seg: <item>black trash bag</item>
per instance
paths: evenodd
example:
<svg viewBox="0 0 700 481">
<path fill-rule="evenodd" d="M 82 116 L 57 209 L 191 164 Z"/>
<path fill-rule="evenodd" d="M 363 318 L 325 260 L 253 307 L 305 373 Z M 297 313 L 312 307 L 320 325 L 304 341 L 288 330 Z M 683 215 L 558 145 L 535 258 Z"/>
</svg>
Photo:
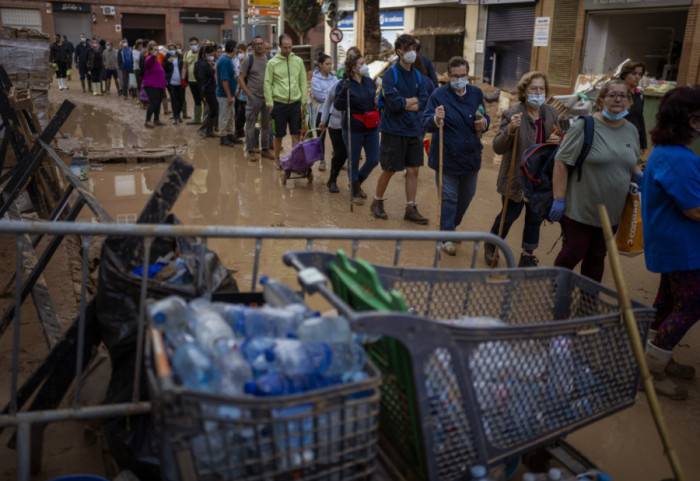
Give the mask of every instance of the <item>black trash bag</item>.
<svg viewBox="0 0 700 481">
<path fill-rule="evenodd" d="M 112 365 L 112 375 L 105 400 L 107 404 L 132 402 L 141 283 L 141 277 L 131 272 L 133 263 L 131 257 L 123 253 L 124 237 L 109 237 L 104 242 L 101 254 L 98 287 L 96 298 L 97 316 L 102 341 L 108 349 Z M 150 262 L 155 263 L 156 259 L 174 250 L 185 262 L 194 279 L 191 285 L 174 285 L 152 279 L 148 280 L 148 297 L 157 299 L 173 295 L 189 299 L 213 292 L 238 292 L 236 282 L 214 252 L 206 248 L 204 258 L 203 283 L 198 285 L 198 271 L 203 245 L 193 238 L 155 238 L 151 247 Z M 134 463 L 157 464 L 159 456 L 158 447 L 158 435 L 151 426 L 149 415 L 126 418 L 117 418 L 105 424 L 110 435 L 125 446 Z M 148 400 L 148 393 L 146 383 L 147 377 L 141 366 L 140 400 Z M 180 224 L 171 214 L 165 221 L 169 224 Z M 142 265 L 143 259 L 138 259 L 137 265 Z"/>
</svg>

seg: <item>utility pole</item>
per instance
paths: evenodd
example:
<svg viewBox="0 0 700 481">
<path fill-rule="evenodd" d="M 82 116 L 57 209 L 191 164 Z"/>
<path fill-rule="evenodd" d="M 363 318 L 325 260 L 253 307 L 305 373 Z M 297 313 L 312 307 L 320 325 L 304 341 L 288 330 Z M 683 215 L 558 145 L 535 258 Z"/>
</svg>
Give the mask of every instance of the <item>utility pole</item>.
<svg viewBox="0 0 700 481">
<path fill-rule="evenodd" d="M 285 22 L 284 5 L 284 0 L 280 0 L 280 5 L 279 7 L 280 11 L 280 15 L 278 21 L 278 39 L 280 34 L 281 35 L 285 33 L 284 26 Z"/>
</svg>

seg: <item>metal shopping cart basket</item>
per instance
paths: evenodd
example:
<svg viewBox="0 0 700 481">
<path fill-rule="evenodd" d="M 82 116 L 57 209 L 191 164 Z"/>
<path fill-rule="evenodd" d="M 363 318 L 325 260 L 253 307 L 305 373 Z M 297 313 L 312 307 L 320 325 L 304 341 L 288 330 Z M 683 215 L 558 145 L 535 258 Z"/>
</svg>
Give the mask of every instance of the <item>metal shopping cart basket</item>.
<svg viewBox="0 0 700 481">
<path fill-rule="evenodd" d="M 305 138 L 292 148 L 290 155 L 281 159 L 281 163 L 283 172 L 281 177 L 283 181 L 290 179 L 299 179 L 306 178 L 310 184 L 313 180 L 313 176 L 312 167 L 315 162 L 324 159 L 324 154 L 322 142 L 320 137 L 313 138 L 313 131 L 320 131 L 320 129 L 312 129 L 306 132 Z M 306 138 L 311 134 L 312 138 Z"/>
<path fill-rule="evenodd" d="M 194 391 L 176 383 L 164 355 L 157 359 L 155 353 L 163 353 L 162 341 L 156 330 L 152 330 L 145 358 L 153 416 L 163 435 L 162 453 L 166 452 L 163 462 L 168 462 L 171 456 L 181 480 L 280 480 L 287 479 L 310 480 L 353 480 L 370 479 L 377 468 L 377 440 L 380 373 L 370 361 L 366 367 L 368 378 L 362 381 L 337 385 L 293 395 L 269 397 L 237 397 Z M 257 303 L 262 301 L 260 293 L 234 294 L 236 299 L 217 298 L 229 302 L 245 302 L 245 297 L 258 296 Z"/>
<path fill-rule="evenodd" d="M 369 353 L 383 373 L 380 421 L 380 445 L 401 457 L 404 467 L 412 477 L 439 480 L 462 479 L 473 464 L 495 465 L 632 405 L 637 392 L 638 372 L 626 328 L 622 322 L 615 292 L 585 277 L 563 268 L 464 270 L 387 267 L 374 265 L 383 289 L 401 292 L 409 312 L 359 312 L 357 302 L 348 303 L 322 282 L 306 283 L 310 292 L 318 291 L 351 321 L 355 331 L 386 336 L 396 341 L 376 344 Z M 328 275 L 330 264 L 339 261 L 336 255 L 318 252 L 290 252 L 284 256 L 285 263 L 301 271 L 313 267 Z M 635 301 L 633 307 L 640 331 L 646 334 L 654 310 Z M 479 327 L 464 327 L 461 317 L 485 317 L 499 319 L 504 325 L 483 324 Z"/>
</svg>

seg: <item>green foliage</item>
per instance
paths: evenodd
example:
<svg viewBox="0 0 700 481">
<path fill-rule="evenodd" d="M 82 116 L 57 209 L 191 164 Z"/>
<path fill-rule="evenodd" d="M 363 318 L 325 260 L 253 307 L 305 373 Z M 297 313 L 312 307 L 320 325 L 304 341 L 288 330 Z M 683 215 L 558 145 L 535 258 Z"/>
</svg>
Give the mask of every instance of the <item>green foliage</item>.
<svg viewBox="0 0 700 481">
<path fill-rule="evenodd" d="M 319 23 L 321 14 L 321 6 L 317 0 L 284 0 L 284 6 L 285 20 L 299 36 L 302 43 L 304 42 L 304 37 L 308 31 L 312 29 Z"/>
</svg>

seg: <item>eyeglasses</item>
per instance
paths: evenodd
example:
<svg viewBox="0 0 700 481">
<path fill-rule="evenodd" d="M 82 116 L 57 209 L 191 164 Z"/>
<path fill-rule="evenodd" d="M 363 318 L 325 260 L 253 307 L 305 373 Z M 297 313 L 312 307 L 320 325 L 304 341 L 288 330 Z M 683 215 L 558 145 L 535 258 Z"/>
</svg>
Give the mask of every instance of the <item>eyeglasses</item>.
<svg viewBox="0 0 700 481">
<path fill-rule="evenodd" d="M 629 94 L 623 93 L 610 93 L 605 95 L 605 98 L 610 100 L 621 99 L 627 99 L 629 98 Z"/>
</svg>

